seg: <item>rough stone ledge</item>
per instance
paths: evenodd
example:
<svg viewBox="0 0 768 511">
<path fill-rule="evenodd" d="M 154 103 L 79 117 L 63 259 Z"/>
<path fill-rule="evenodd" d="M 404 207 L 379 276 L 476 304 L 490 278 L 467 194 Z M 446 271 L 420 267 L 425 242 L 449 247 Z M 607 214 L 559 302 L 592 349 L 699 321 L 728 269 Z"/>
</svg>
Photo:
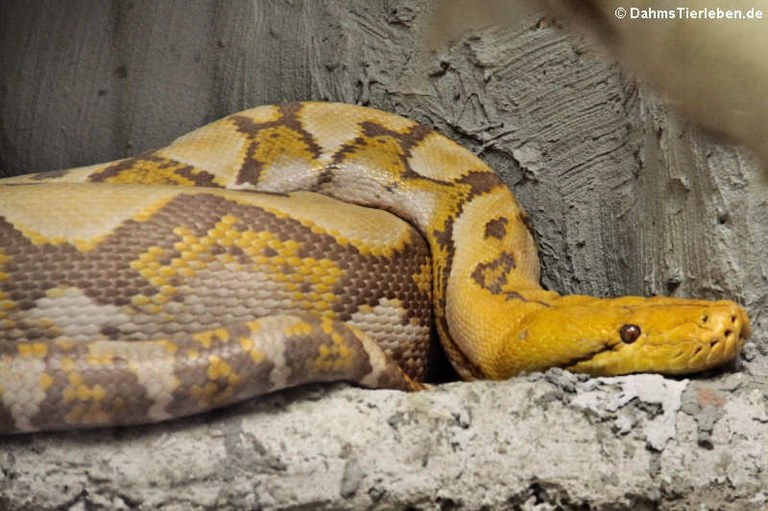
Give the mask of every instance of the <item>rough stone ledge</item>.
<svg viewBox="0 0 768 511">
<path fill-rule="evenodd" d="M 765 509 L 768 505 L 768 417 L 766 402 L 767 380 L 737 372 L 714 380 L 675 380 L 649 375 L 584 380 L 564 371 L 557 370 L 503 382 L 454 383 L 411 394 L 388 391 L 369 391 L 341 385 L 297 389 L 212 414 L 148 427 L 0 438 L 0 509 L 78 510 L 117 509 L 209 510 L 238 509 L 429 509 L 613 510 L 626 509 Z"/>
</svg>

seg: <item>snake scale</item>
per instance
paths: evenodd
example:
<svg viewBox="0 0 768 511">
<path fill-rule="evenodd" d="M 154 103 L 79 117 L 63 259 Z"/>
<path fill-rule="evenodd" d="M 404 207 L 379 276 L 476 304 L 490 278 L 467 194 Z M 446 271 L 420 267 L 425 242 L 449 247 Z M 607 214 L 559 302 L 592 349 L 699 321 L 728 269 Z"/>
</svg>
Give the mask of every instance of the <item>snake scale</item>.
<svg viewBox="0 0 768 511">
<path fill-rule="evenodd" d="M 448 358 L 462 379 L 502 379 L 524 372 L 556 367 L 603 376 L 648 371 L 677 374 L 706 370 L 735 358 L 749 334 L 748 315 L 734 302 L 666 298 L 563 296 L 540 287 L 536 246 L 527 217 L 505 184 L 474 154 L 427 127 L 395 115 L 352 105 L 304 102 L 260 107 L 236 113 L 181 137 L 166 147 L 111 163 L 4 179 L 0 188 L 0 434 L 155 422 L 200 412 L 302 383 L 343 380 L 370 388 L 422 389 L 431 332 L 436 332 Z"/>
</svg>

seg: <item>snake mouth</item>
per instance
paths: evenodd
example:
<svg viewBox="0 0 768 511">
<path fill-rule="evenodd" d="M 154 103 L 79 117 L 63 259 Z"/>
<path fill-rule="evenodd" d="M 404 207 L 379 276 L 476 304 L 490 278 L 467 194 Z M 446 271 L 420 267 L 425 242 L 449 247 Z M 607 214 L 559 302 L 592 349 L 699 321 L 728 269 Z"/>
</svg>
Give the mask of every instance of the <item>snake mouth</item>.
<svg viewBox="0 0 768 511">
<path fill-rule="evenodd" d="M 747 315 L 737 306 L 729 315 L 721 315 L 714 320 L 707 313 L 703 314 L 699 322 L 699 327 L 704 329 L 703 335 L 690 350 L 681 350 L 671 358 L 683 370 L 679 372 L 692 372 L 706 370 L 722 365 L 735 359 L 751 334 L 751 328 Z"/>
<path fill-rule="evenodd" d="M 690 355 L 689 366 L 693 369 L 714 367 L 735 358 L 741 350 L 744 344 L 751 334 L 750 324 L 745 314 L 735 312 L 730 315 L 729 321 L 719 329 L 722 333 L 697 346 Z M 707 323 L 704 317 L 703 322 Z"/>
</svg>

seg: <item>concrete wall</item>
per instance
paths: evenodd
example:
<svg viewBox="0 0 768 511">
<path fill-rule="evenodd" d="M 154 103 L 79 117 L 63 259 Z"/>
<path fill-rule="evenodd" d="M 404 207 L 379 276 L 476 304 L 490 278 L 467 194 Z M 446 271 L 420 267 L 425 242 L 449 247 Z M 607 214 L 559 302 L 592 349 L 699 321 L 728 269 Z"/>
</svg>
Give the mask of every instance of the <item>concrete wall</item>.
<svg viewBox="0 0 768 511">
<path fill-rule="evenodd" d="M 103 509 L 344 508 L 479 509 L 691 509 L 757 509 L 768 504 L 768 414 L 765 403 L 768 392 L 768 187 L 757 179 L 758 162 L 738 148 L 718 144 L 681 119 L 644 87 L 595 49 L 571 36 L 543 13 L 527 14 L 508 26 L 472 32 L 430 54 L 419 52 L 429 15 L 425 0 L 236 1 L 34 2 L 5 0 L 0 6 L 0 173 L 7 175 L 106 161 L 160 145 L 210 120 L 258 104 L 307 99 L 343 101 L 382 108 L 428 123 L 478 153 L 506 179 L 531 215 L 540 238 L 545 284 L 560 291 L 605 295 L 658 294 L 736 299 L 750 310 L 755 333 L 738 368 L 692 381 L 642 377 L 580 381 L 559 371 L 498 383 L 456 384 L 416 395 L 343 388 L 298 390 L 212 416 L 152 428 L 0 439 L 0 509 Z"/>
</svg>

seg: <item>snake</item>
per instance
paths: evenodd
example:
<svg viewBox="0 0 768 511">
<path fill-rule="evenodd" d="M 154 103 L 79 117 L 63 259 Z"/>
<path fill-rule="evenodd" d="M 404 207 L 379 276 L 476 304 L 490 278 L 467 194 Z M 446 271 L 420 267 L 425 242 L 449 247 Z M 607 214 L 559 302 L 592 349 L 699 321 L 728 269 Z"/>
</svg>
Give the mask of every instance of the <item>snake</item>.
<svg viewBox="0 0 768 511">
<path fill-rule="evenodd" d="M 56 171 L 25 174 L 0 181 L 0 434 L 7 434 L 154 423 L 203 412 L 302 384 L 343 381 L 363 387 L 409 391 L 423 389 L 433 347 L 438 345 L 462 380 L 507 379 L 516 375 L 556 368 L 599 376 L 652 372 L 675 375 L 704 371 L 731 362 L 751 333 L 747 312 L 733 301 L 631 296 L 608 298 L 561 294 L 541 287 L 535 230 L 508 186 L 477 155 L 426 125 L 376 109 L 340 103 L 298 102 L 257 107 L 228 116 L 182 136 L 163 148 L 107 163 Z"/>
</svg>

